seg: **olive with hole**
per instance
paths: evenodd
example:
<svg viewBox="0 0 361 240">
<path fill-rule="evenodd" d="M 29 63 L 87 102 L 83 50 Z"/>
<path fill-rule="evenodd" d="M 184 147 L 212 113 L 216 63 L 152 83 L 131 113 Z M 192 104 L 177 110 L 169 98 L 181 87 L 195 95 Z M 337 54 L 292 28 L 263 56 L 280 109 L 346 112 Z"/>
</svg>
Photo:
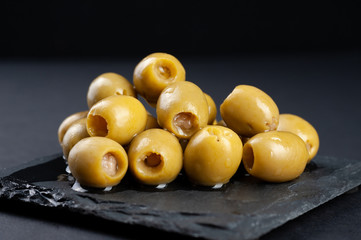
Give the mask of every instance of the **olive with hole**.
<svg viewBox="0 0 361 240">
<path fill-rule="evenodd" d="M 138 97 L 137 96 L 136 92 L 133 86 L 126 78 L 121 75 L 116 73 L 109 72 L 107 73 L 103 73 L 93 80 L 89 86 L 87 94 L 87 104 L 90 109 L 94 104 L 103 99 L 109 96 L 116 95 L 125 95 L 134 97 Z"/>
<path fill-rule="evenodd" d="M 106 137 L 114 140 L 122 145 L 128 144 L 136 134 L 142 132 L 145 128 L 147 120 L 147 111 L 141 102 L 136 98 L 123 95 L 113 95 L 115 96 L 110 96 L 96 103 L 90 110 L 87 117 L 87 129 L 90 136 L 97 136 Z"/>
<path fill-rule="evenodd" d="M 133 82 L 136 90 L 138 94 L 142 96 L 153 108 L 156 104 L 159 96 L 163 89 L 170 84 L 179 81 L 185 81 L 185 70 L 183 66 L 177 58 L 172 55 L 165 53 L 154 53 L 149 55 L 140 61 L 137 65 L 134 70 L 133 77 Z"/>
<path fill-rule="evenodd" d="M 127 171 L 128 167 L 128 158 L 127 154 L 122 146 L 113 140 L 103 137 L 89 137 L 83 139 L 76 143 L 69 153 L 68 162 L 71 173 L 80 185 L 89 187 L 104 188 L 114 186 L 120 183 Z"/>
<path fill-rule="evenodd" d="M 298 136 L 290 132 L 276 131 L 269 131 L 271 132 L 260 133 L 252 137 L 244 144 L 243 153 L 243 163 L 245 168 L 250 175 L 269 182 L 284 182 L 292 180 L 300 176 L 303 172 L 309 158 L 309 153 L 303 140 Z"/>
<path fill-rule="evenodd" d="M 184 169 L 190 181 L 198 185 L 207 186 L 213 186 L 227 183 L 236 172 L 242 160 L 243 147 L 241 139 L 235 132 L 228 128 L 214 125 L 210 125 L 200 130 L 192 136 L 185 149 L 184 156 Z"/>
<path fill-rule="evenodd" d="M 317 132 L 315 128 L 307 121 L 299 116 L 292 114 L 280 114 L 279 120 L 279 124 L 277 130 L 282 131 L 288 131 L 293 133 L 297 135 L 303 139 L 306 144 L 310 156 L 308 162 L 310 162 L 316 155 L 318 151 L 319 147 L 319 137 Z"/>
<path fill-rule="evenodd" d="M 207 101 L 204 93 L 196 84 L 186 81 L 181 82 L 176 82 L 168 86 L 164 89 L 159 97 L 156 108 L 157 119 L 160 126 L 175 134 L 179 138 L 188 139 L 196 132 L 207 125 L 209 117 L 209 111 Z"/>
<path fill-rule="evenodd" d="M 162 129 L 150 129 L 141 133 L 134 138 L 130 144 L 128 152 L 129 162 L 129 169 L 135 179 L 141 183 L 148 185 L 153 185 L 166 184 L 171 182 L 177 177 L 181 170 L 183 165 L 183 153 L 182 148 L 178 140 L 174 135 L 167 131 Z"/>
<path fill-rule="evenodd" d="M 279 111 L 277 105 L 270 96 L 258 88 L 253 86 L 245 85 L 238 85 L 226 98 L 220 106 L 220 110 L 221 116 L 227 126 L 233 130 L 238 134 L 242 136 L 250 137 L 258 133 L 269 131 L 276 130 L 279 122 Z"/>
<path fill-rule="evenodd" d="M 65 134 L 68 129 L 73 123 L 82 118 L 86 118 L 88 113 L 88 110 L 84 111 L 82 111 L 74 113 L 66 117 L 61 123 L 58 128 L 58 140 L 60 145 L 62 145 L 62 142 Z"/>
</svg>

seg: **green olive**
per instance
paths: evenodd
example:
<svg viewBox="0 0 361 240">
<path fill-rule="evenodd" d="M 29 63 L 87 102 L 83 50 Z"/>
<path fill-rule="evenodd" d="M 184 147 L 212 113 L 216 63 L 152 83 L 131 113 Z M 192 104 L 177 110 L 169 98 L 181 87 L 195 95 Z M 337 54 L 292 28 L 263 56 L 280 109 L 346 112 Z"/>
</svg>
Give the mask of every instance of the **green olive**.
<svg viewBox="0 0 361 240">
<path fill-rule="evenodd" d="M 315 157 L 318 151 L 319 147 L 319 137 L 317 132 L 315 128 L 307 121 L 299 116 L 292 114 L 280 114 L 279 120 L 279 124 L 277 130 L 282 131 L 288 131 L 293 133 L 297 135 L 303 139 L 306 144 L 310 157 L 308 161 L 309 162 Z"/>
<path fill-rule="evenodd" d="M 209 125 L 195 133 L 189 141 L 184 153 L 184 170 L 190 180 L 196 184 L 206 186 L 212 186 L 229 182 L 230 178 L 235 174 L 241 162 L 243 149 L 242 141 L 236 133 L 230 129 L 222 126 Z"/>
<path fill-rule="evenodd" d="M 155 106 L 158 98 L 163 89 L 170 84 L 179 81 L 185 81 L 185 72 L 184 68 L 177 58 L 169 54 L 165 53 L 154 53 L 149 55 L 140 61 L 135 68 L 133 76 L 133 82 L 136 90 L 151 106 Z"/>
<path fill-rule="evenodd" d="M 122 180 L 126 173 L 128 168 L 128 159 L 127 154 L 121 145 L 111 139 L 103 137 L 89 137 L 83 139 L 76 143 L 69 153 L 68 162 L 71 173 L 80 184 L 84 186 L 100 188 L 104 188 L 117 185 Z"/>
<path fill-rule="evenodd" d="M 116 95 L 126 95 L 134 97 L 138 97 L 133 86 L 125 77 L 116 73 L 108 72 L 110 73 L 104 73 L 99 76 L 92 81 L 88 89 L 87 96 L 87 104 L 90 109 L 94 104 L 103 99 L 109 96 Z"/>
<path fill-rule="evenodd" d="M 89 137 L 89 135 L 87 131 L 86 124 L 87 119 L 86 118 L 82 118 L 73 123 L 68 129 L 64 135 L 62 147 L 63 153 L 64 158 L 67 159 L 70 151 L 77 142 L 84 138 Z"/>
<path fill-rule="evenodd" d="M 206 98 L 208 105 L 209 113 L 208 124 L 211 125 L 213 124 L 216 118 L 217 114 L 217 108 L 215 103 L 211 96 L 205 93 Z"/>
<path fill-rule="evenodd" d="M 86 111 L 76 112 L 65 118 L 59 126 L 58 131 L 58 140 L 60 145 L 62 145 L 62 142 L 65 134 L 69 127 L 76 121 L 82 118 L 86 118 L 88 113 L 87 109 Z"/>
<path fill-rule="evenodd" d="M 209 116 L 208 104 L 205 96 L 201 89 L 195 83 L 184 81 L 180 81 L 169 85 L 164 89 L 159 97 L 156 108 L 157 117 L 159 125 L 173 133 L 178 137 L 188 139 L 196 132 L 207 125 Z"/>
<path fill-rule="evenodd" d="M 244 146 L 243 153 L 243 163 L 248 173 L 253 176 L 265 181 L 274 182 L 284 182 L 292 180 L 300 176 L 303 172 L 309 158 L 309 154 L 303 140 L 295 134 L 290 132 L 274 131 L 269 131 L 271 132 L 260 133 L 249 139 Z"/>
<path fill-rule="evenodd" d="M 90 136 L 96 136 L 107 137 L 114 140 L 122 145 L 129 143 L 135 135 L 143 131 L 145 128 L 147 120 L 147 111 L 141 102 L 137 99 L 133 97 L 122 95 L 114 95 L 103 99 L 95 104 L 90 110 L 87 119 L 87 129 Z"/>
<path fill-rule="evenodd" d="M 277 106 L 270 96 L 261 90 L 253 86 L 245 85 L 238 85 L 227 97 L 220 106 L 220 112 L 223 119 L 229 128 L 230 128 L 240 135 L 250 137 L 258 133 L 269 131 L 276 130 L 279 122 L 279 111 Z"/>
<path fill-rule="evenodd" d="M 128 151 L 129 163 L 129 168 L 135 178 L 136 179 L 143 184 L 152 185 L 166 184 L 174 180 L 178 175 L 182 168 L 183 162 L 183 154 L 181 146 L 176 137 L 168 131 L 161 129 L 149 129 L 136 136 L 131 143 Z"/>
</svg>

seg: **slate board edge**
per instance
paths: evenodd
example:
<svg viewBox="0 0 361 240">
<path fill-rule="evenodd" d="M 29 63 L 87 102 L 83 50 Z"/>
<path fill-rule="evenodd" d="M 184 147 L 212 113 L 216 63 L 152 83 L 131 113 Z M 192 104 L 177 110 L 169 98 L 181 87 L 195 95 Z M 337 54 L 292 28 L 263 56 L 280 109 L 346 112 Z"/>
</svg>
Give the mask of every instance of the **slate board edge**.
<svg viewBox="0 0 361 240">
<path fill-rule="evenodd" d="M 356 181 L 355 183 L 347 185 L 343 190 L 333 197 L 324 199 L 316 204 L 312 205 L 311 207 L 300 214 L 296 214 L 291 216 L 284 221 L 282 221 L 277 224 L 270 226 L 265 226 L 262 230 L 250 237 L 245 236 L 236 232 L 224 232 L 223 239 L 252 239 L 257 238 L 295 218 L 315 208 L 352 189 L 360 185 L 360 183 Z M 129 215 L 125 214 L 123 223 L 130 224 L 138 225 L 140 224 L 144 226 L 161 230 L 168 232 L 182 233 L 178 231 L 180 230 L 169 229 L 169 224 L 166 229 L 164 225 L 154 224 L 158 221 L 154 221 L 154 216 L 147 218 L 143 216 L 140 218 L 136 215 L 129 219 Z M 0 179 L 24 168 L 34 166 L 38 164 L 44 163 L 62 155 L 59 154 L 52 155 L 40 158 L 34 160 L 16 167 L 5 169 L 0 170 Z M 113 221 L 118 221 L 120 220 L 115 218 L 110 214 L 104 214 L 104 212 L 99 212 L 96 208 L 85 208 L 81 209 L 77 208 L 75 203 L 74 208 L 72 208 L 67 206 L 66 208 L 71 211 L 78 213 L 91 215 L 96 212 L 98 216 L 100 216 L 105 219 Z M 218 235 L 203 234 L 197 231 L 195 232 L 189 232 L 184 235 L 209 239 L 218 239 Z M 361 173 L 361 164 L 360 162 L 356 164 L 360 165 L 354 173 L 356 175 Z M 5 198 L 12 201 L 12 197 L 6 197 L 0 190 L 0 198 Z M 58 207 L 51 204 L 47 204 L 39 205 L 46 207 Z M 29 200 L 21 199 L 22 202 L 33 203 L 29 198 Z M 186 216 L 185 220 L 186 218 L 190 216 Z"/>
</svg>

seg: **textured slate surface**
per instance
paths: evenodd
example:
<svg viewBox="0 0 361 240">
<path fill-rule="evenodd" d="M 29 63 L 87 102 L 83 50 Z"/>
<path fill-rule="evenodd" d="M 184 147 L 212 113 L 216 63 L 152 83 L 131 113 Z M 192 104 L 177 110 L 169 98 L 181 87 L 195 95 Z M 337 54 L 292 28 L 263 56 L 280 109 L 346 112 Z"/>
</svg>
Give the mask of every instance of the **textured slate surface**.
<svg viewBox="0 0 361 240">
<path fill-rule="evenodd" d="M 129 175 L 116 187 L 109 191 L 90 189 L 85 192 L 77 192 L 72 189 L 73 179 L 66 174 L 64 162 L 59 154 L 34 160 L 27 164 L 13 169 L 3 170 L 0 174 L 0 197 L 4 199 L 26 202 L 46 207 L 61 208 L 83 214 L 87 214 L 122 223 L 140 225 L 194 237 L 199 237 L 207 239 L 252 239 L 257 238 L 288 221 L 336 197 L 361 184 L 361 161 L 320 156 L 316 157 L 299 178 L 291 182 L 279 184 L 265 183 L 247 175 L 241 168 L 230 183 L 219 189 L 197 188 L 189 184 L 183 175 L 163 189 L 141 186 L 134 182 Z"/>
</svg>

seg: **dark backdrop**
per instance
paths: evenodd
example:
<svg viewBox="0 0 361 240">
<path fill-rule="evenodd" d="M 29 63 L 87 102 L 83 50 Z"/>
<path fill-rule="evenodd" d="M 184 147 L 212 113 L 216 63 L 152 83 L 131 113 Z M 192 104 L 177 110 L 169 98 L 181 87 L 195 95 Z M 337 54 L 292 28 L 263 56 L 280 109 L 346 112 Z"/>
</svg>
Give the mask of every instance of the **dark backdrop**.
<svg viewBox="0 0 361 240">
<path fill-rule="evenodd" d="M 302 1 L 289 1 L 281 4 L 274 1 L 261 2 L 256 0 L 242 1 L 225 0 L 221 1 L 139 1 L 45 1 L 40 4 L 33 1 L 17 1 L 7 0 L 0 3 L 0 25 L 1 29 L 0 46 L 0 57 L 89 57 L 100 56 L 119 57 L 133 55 L 145 55 L 151 52 L 162 51 L 180 55 L 204 55 L 276 52 L 353 51 L 360 51 L 360 33 L 361 5 L 359 0 L 351 4 L 346 1 L 320 3 L 316 0 L 309 4 Z"/>
<path fill-rule="evenodd" d="M 359 105 L 361 101 L 361 62 L 360 35 L 361 1 L 354 1 L 352 5 L 343 0 L 336 4 L 329 0 L 325 5 L 313 0 L 312 4 L 290 0 L 287 4 L 276 4 L 274 0 L 264 4 L 256 0 L 240 1 L 139 1 L 133 0 L 112 2 L 106 1 L 45 1 L 41 5 L 33 1 L 1 0 L 0 8 L 0 169 L 16 166 L 34 159 L 61 151 L 56 134 L 59 124 L 68 115 L 86 108 L 86 92 L 90 82 L 101 73 L 112 71 L 122 74 L 130 80 L 135 66 L 141 58 L 154 51 L 162 51 L 174 54 L 185 66 L 188 80 L 196 83 L 214 98 L 218 106 L 236 84 L 250 84 L 261 88 L 274 99 L 282 113 L 291 112 L 303 117 L 315 126 L 320 136 L 319 156 L 331 156 L 340 159 L 349 158 L 360 159 L 361 112 Z M 140 239 L 144 229 L 134 229 L 116 226 L 100 220 L 95 221 L 87 216 L 69 215 L 65 213 L 21 207 L 11 202 L 1 201 L 0 206 L 0 239 Z M 286 224 L 261 239 L 361 239 L 361 190 L 346 194 Z M 173 237 L 159 237 L 157 232 L 157 239 L 169 239 Z M 237 56 L 224 57 L 233 54 Z"/>
</svg>

